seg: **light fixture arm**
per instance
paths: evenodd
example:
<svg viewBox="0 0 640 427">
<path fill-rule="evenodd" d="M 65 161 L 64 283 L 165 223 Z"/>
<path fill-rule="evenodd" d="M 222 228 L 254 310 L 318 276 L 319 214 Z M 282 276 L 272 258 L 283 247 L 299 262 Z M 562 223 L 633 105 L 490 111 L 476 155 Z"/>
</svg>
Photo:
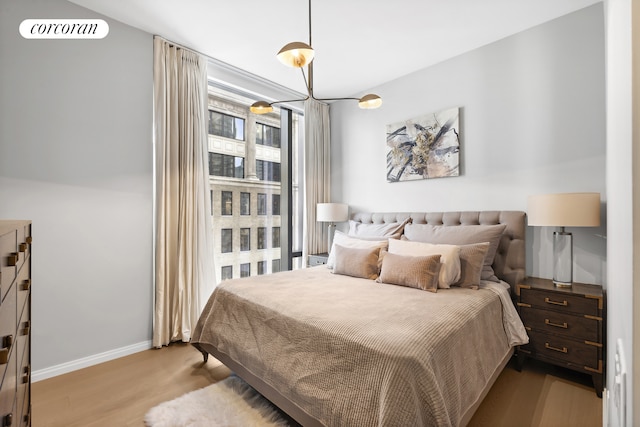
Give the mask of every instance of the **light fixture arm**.
<svg viewBox="0 0 640 427">
<path fill-rule="evenodd" d="M 292 67 L 301 68 L 301 70 L 308 95 L 304 98 L 282 101 L 277 101 L 269 103 L 265 101 L 256 101 L 250 108 L 251 112 L 258 114 L 266 114 L 273 111 L 272 105 L 284 103 L 305 101 L 311 99 L 322 101 L 353 100 L 358 101 L 359 108 L 370 109 L 377 108 L 382 104 L 382 100 L 378 95 L 372 94 L 367 94 L 361 98 L 349 97 L 323 98 L 315 98 L 314 93 L 313 73 L 314 75 L 313 64 L 314 53 L 312 45 L 312 17 L 311 0 L 308 0 L 308 31 L 309 41 L 308 45 L 302 42 L 293 42 L 286 45 L 281 49 L 277 56 L 284 64 Z M 304 65 L 307 64 L 307 76 L 304 72 Z"/>
</svg>

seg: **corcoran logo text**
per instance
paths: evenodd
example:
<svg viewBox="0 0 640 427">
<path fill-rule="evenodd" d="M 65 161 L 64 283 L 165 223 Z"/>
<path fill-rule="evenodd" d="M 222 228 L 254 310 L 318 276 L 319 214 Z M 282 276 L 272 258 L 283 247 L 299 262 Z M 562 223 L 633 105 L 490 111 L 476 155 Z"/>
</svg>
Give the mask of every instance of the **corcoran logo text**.
<svg viewBox="0 0 640 427">
<path fill-rule="evenodd" d="M 109 29 L 108 23 L 100 19 L 26 19 L 20 23 L 19 31 L 22 37 L 29 39 L 101 39 L 107 36 Z"/>
</svg>

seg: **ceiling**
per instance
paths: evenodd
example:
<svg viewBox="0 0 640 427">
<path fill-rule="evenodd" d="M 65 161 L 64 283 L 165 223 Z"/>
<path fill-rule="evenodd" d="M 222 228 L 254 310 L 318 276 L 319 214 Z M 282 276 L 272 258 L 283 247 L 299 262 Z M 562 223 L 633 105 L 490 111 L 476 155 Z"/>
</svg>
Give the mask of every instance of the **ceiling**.
<svg viewBox="0 0 640 427">
<path fill-rule="evenodd" d="M 542 23 L 601 1 L 594 0 L 317 0 L 312 3 L 312 45 L 316 53 L 314 64 L 314 94 L 318 97 L 360 96 L 369 89 Z M 302 0 L 69 0 L 77 4 L 150 33 L 159 35 L 167 39 L 296 91 L 306 93 L 300 71 L 283 66 L 275 56 L 282 46 L 292 41 L 308 41 L 308 1 Z"/>
</svg>

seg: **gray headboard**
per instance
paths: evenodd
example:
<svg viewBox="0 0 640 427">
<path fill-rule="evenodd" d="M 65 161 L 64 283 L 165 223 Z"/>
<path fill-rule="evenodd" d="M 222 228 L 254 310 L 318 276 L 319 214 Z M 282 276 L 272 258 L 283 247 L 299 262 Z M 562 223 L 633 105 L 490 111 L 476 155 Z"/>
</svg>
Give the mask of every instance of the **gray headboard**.
<svg viewBox="0 0 640 427">
<path fill-rule="evenodd" d="M 501 240 L 494 260 L 493 267 L 497 277 L 510 284 L 513 292 L 517 284 L 525 278 L 526 259 L 525 254 L 525 212 L 519 211 L 465 211 L 455 212 L 386 213 L 353 213 L 352 220 L 363 223 L 387 223 L 400 222 L 411 217 L 411 223 L 449 226 L 468 225 L 490 225 L 507 224 Z"/>
</svg>

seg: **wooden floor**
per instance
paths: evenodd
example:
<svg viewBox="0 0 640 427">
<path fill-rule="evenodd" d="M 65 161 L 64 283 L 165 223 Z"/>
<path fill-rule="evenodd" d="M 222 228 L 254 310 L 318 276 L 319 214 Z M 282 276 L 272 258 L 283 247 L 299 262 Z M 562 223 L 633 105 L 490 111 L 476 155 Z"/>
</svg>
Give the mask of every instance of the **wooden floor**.
<svg viewBox="0 0 640 427">
<path fill-rule="evenodd" d="M 51 427 L 144 426 L 143 417 L 148 410 L 159 403 L 175 398 L 189 391 L 201 388 L 227 377 L 230 371 L 212 357 L 204 366 L 200 353 L 187 344 L 174 344 L 161 349 L 150 350 L 60 376 L 34 383 L 32 390 L 33 427 Z M 602 400 L 595 395 L 589 377 L 529 360 L 522 372 L 517 372 L 511 364 L 504 369 L 468 426 L 516 427 L 525 426 L 574 427 L 602 426 Z"/>
</svg>

